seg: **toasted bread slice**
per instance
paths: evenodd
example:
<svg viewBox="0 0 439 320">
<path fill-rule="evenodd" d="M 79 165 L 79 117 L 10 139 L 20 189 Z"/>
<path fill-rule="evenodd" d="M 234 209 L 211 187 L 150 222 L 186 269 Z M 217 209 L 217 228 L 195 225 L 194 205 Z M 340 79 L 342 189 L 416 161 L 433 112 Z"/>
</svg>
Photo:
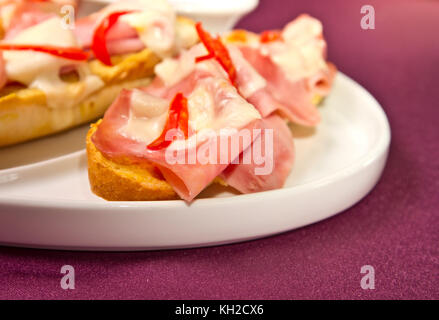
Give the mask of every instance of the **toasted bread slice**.
<svg viewBox="0 0 439 320">
<path fill-rule="evenodd" d="M 109 160 L 97 149 L 91 139 L 100 122 L 92 125 L 87 135 L 86 145 L 88 160 L 88 171 L 91 190 L 98 196 L 110 201 L 136 201 L 159 200 L 171 200 L 179 198 L 169 183 L 165 181 L 158 170 L 151 165 L 145 164 L 141 165 L 132 163 L 128 158 L 116 159 Z"/>
</svg>

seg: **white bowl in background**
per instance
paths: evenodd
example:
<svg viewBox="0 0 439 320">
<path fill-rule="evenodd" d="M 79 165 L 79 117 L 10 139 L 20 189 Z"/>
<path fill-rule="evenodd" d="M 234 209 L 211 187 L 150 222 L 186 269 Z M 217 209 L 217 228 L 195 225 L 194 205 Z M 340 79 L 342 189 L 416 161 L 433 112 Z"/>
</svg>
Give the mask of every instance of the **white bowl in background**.
<svg viewBox="0 0 439 320">
<path fill-rule="evenodd" d="M 203 0 L 168 0 L 176 9 L 178 13 L 191 18 L 196 21 L 201 21 L 206 29 L 214 33 L 222 33 L 231 30 L 236 25 L 239 20 L 258 6 L 259 0 L 211 0 L 207 1 Z"/>
<path fill-rule="evenodd" d="M 175 8 L 178 13 L 191 18 L 196 21 L 201 21 L 206 29 L 214 33 L 222 33 L 231 30 L 239 20 L 258 6 L 259 0 L 168 0 Z M 96 11 L 116 0 L 82 0 L 79 9 L 78 16 L 84 16 Z"/>
</svg>

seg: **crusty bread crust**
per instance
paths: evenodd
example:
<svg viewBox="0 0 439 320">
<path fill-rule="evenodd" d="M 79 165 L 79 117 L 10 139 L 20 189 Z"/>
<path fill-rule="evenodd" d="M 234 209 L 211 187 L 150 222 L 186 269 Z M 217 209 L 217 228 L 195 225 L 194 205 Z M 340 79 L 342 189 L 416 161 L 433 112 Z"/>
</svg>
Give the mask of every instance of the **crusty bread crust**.
<svg viewBox="0 0 439 320">
<path fill-rule="evenodd" d="M 92 136 L 97 129 L 100 122 L 92 125 L 87 135 L 86 146 L 88 161 L 88 172 L 91 189 L 96 195 L 110 201 L 137 201 L 160 200 L 173 200 L 179 198 L 170 184 L 163 179 L 158 170 L 151 165 L 145 164 L 141 165 L 132 163 L 129 159 L 108 159 L 98 150 L 92 141 Z"/>
</svg>

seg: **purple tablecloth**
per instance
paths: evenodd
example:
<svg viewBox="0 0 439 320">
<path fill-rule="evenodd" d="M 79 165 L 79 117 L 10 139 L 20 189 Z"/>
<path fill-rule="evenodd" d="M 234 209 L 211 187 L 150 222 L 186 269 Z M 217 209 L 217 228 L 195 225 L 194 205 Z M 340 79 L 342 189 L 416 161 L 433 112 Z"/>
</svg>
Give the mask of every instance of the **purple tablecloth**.
<svg viewBox="0 0 439 320">
<path fill-rule="evenodd" d="M 274 237 L 238 244 L 200 249 L 134 253 L 82 253 L 6 248 L 0 248 L 0 298 L 62 299 L 66 298 L 215 299 L 282 299 L 315 298 L 324 299 L 439 298 L 439 263 L 438 259 L 439 207 L 439 127 L 439 1 L 354 1 L 264 0 L 255 12 L 240 23 L 240 27 L 256 31 L 280 27 L 300 13 L 307 12 L 322 20 L 329 45 L 329 58 L 344 72 L 368 89 L 384 107 L 392 127 L 392 142 L 389 160 L 381 181 L 369 196 L 349 210 L 323 222 Z M 67 291 L 60 288 L 60 267 L 67 264 L 74 266 L 76 273 L 76 289 Z M 374 5 L 376 17 L 375 30 L 362 30 L 360 7 L 365 4 Z M 364 290 L 359 286 L 362 275 L 359 271 L 364 264 L 375 268 L 375 290 Z"/>
</svg>

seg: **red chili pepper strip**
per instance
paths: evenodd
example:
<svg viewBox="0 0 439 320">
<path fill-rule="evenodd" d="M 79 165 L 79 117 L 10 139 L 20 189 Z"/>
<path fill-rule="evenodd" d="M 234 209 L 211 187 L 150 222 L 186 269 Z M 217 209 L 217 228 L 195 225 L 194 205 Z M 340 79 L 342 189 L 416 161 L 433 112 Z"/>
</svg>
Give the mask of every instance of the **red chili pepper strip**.
<svg viewBox="0 0 439 320">
<path fill-rule="evenodd" d="M 185 139 L 187 139 L 189 135 L 189 119 L 188 104 L 188 100 L 180 93 L 181 94 L 176 96 L 176 99 L 180 100 L 178 102 L 181 106 L 180 115 L 178 123 L 180 130 L 182 130 L 184 135 Z"/>
<path fill-rule="evenodd" d="M 171 103 L 168 115 L 168 119 L 160 136 L 154 141 L 147 146 L 147 149 L 154 150 L 159 150 L 167 148 L 173 141 L 166 140 L 166 135 L 168 130 L 177 129 L 179 128 L 183 132 L 186 139 L 188 138 L 188 102 L 186 97 L 184 97 L 182 93 L 178 93 L 174 98 Z"/>
<path fill-rule="evenodd" d="M 265 31 L 261 33 L 260 38 L 260 42 L 263 43 L 268 43 L 270 42 L 282 40 L 282 35 L 280 31 L 275 31 L 271 30 L 269 31 Z"/>
<path fill-rule="evenodd" d="M 106 43 L 106 37 L 108 32 L 117 22 L 119 18 L 123 15 L 128 14 L 134 11 L 121 11 L 119 12 L 114 12 L 105 17 L 97 27 L 94 32 L 92 44 L 91 48 L 96 58 L 97 59 L 106 65 L 110 66 L 112 65 L 111 58 L 108 51 Z"/>
<path fill-rule="evenodd" d="M 214 58 L 215 58 L 215 56 L 211 54 L 206 54 L 208 55 L 198 57 L 197 56 L 195 61 L 198 62 L 196 63 L 200 62 Z"/>
<path fill-rule="evenodd" d="M 198 34 L 201 41 L 204 45 L 208 52 L 207 55 L 196 58 L 196 62 L 200 62 L 208 59 L 215 58 L 220 64 L 227 73 L 231 82 L 234 86 L 238 88 L 236 81 L 237 77 L 237 73 L 232 61 L 229 53 L 225 45 L 224 45 L 219 37 L 213 38 L 208 32 L 204 30 L 200 22 L 196 24 L 196 29 Z"/>
<path fill-rule="evenodd" d="M 81 49 L 72 47 L 59 47 L 47 45 L 41 46 L 43 45 L 32 45 L 10 44 L 0 44 L 0 50 L 26 51 L 35 51 L 45 53 L 70 60 L 83 61 L 88 60 L 90 53 L 86 52 Z"/>
</svg>

